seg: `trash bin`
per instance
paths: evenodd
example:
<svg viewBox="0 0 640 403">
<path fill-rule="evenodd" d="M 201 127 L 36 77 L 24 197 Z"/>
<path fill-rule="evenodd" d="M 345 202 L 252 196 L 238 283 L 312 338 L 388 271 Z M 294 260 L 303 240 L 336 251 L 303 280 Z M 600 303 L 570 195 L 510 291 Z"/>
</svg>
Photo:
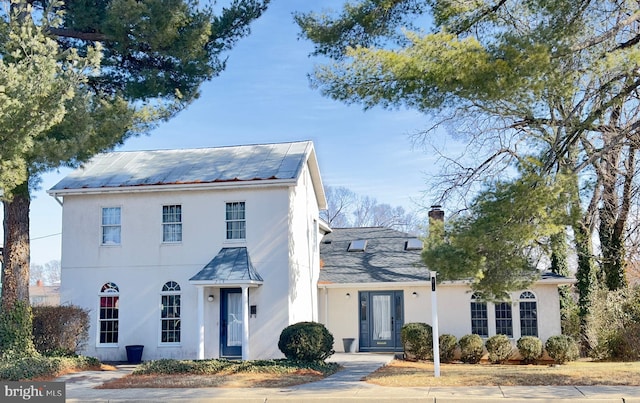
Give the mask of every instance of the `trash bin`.
<svg viewBox="0 0 640 403">
<path fill-rule="evenodd" d="M 127 358 L 127 360 L 129 364 L 136 364 L 141 363 L 142 359 L 143 349 L 144 345 L 127 345 L 129 346 L 125 346 L 126 350 Z"/>
<path fill-rule="evenodd" d="M 344 352 L 347 353 L 355 353 L 355 339 L 353 338 L 343 338 L 342 341 L 343 339 Z"/>
</svg>

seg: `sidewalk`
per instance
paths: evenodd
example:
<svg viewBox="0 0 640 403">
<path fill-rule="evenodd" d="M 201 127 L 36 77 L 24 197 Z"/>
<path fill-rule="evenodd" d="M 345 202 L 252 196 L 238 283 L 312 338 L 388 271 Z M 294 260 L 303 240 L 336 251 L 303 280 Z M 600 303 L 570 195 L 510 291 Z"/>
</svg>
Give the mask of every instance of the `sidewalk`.
<svg viewBox="0 0 640 403">
<path fill-rule="evenodd" d="M 300 402 L 337 402 L 344 401 L 352 403 L 363 402 L 437 402 L 462 403 L 503 401 L 507 403 L 578 402 L 593 403 L 640 403 L 640 387 L 623 386 L 619 387 L 597 386 L 502 387 L 498 386 L 478 387 L 431 387 L 405 388 L 383 387 L 360 381 L 363 377 L 391 361 L 393 356 L 389 354 L 368 354 L 364 353 L 350 354 L 337 353 L 329 360 L 341 363 L 345 369 L 320 381 L 287 388 L 260 388 L 244 389 L 222 388 L 170 389 L 92 389 L 105 381 L 129 374 L 136 367 L 129 365 L 118 366 L 118 371 L 99 371 L 65 375 L 55 380 L 65 382 L 67 402 L 190 402 L 198 403 L 211 402 L 245 402 L 249 403 Z"/>
</svg>

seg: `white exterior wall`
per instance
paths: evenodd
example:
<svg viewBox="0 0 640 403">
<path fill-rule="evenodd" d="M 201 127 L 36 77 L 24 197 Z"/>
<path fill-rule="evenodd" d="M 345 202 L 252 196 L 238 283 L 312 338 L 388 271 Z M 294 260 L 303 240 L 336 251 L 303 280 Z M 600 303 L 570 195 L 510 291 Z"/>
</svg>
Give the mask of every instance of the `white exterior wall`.
<svg viewBox="0 0 640 403">
<path fill-rule="evenodd" d="M 230 190 L 174 192 L 145 192 L 65 196 L 63 213 L 61 303 L 75 304 L 89 309 L 91 320 L 90 338 L 85 353 L 106 360 L 122 360 L 126 358 L 125 345 L 144 344 L 143 360 L 167 357 L 196 358 L 198 342 L 197 327 L 197 288 L 187 280 L 202 269 L 223 247 L 246 246 L 253 264 L 264 280 L 264 285 L 250 290 L 250 305 L 257 305 L 257 316 L 250 319 L 250 358 L 281 357 L 277 344 L 280 330 L 289 324 L 289 228 L 289 188 L 262 188 Z M 99 290 L 105 282 L 115 282 L 120 290 L 119 313 L 119 339 L 117 347 L 97 347 Z M 177 281 L 181 288 L 181 342 L 179 346 L 160 346 L 160 290 L 166 281 Z M 205 287 L 205 357 L 219 356 L 219 288 Z M 225 202 L 246 201 L 247 242 L 230 242 L 225 239 Z M 183 241 L 177 244 L 162 244 L 162 205 L 181 204 Z M 117 246 L 101 246 L 101 207 L 121 207 L 121 244 Z M 207 302 L 207 295 L 214 295 L 214 302 Z"/>
<path fill-rule="evenodd" d="M 290 268 L 289 279 L 290 283 L 288 299 L 289 309 L 289 324 L 305 321 L 317 321 L 318 315 L 317 301 L 318 301 L 317 285 L 319 274 L 319 243 L 320 243 L 318 202 L 313 188 L 308 166 L 305 166 L 300 176 L 298 186 L 290 188 L 290 219 L 289 250 Z"/>
<path fill-rule="evenodd" d="M 342 338 L 354 338 L 357 347 L 359 340 L 359 309 L 358 292 L 377 290 L 391 291 L 402 290 L 404 294 L 404 323 L 417 322 L 431 323 L 431 287 L 426 285 L 417 287 L 409 286 L 396 286 L 392 283 L 382 283 L 378 285 L 360 288 L 347 286 L 341 287 L 319 285 L 319 321 L 325 325 L 334 337 L 334 349 L 340 352 L 344 351 Z M 471 333 L 470 292 L 469 287 L 461 284 L 439 284 L 437 288 L 437 298 L 440 334 L 452 334 L 458 338 Z M 551 336 L 561 334 L 559 299 L 556 284 L 544 284 L 538 283 L 527 289 L 536 295 L 538 314 L 538 337 L 544 342 Z M 520 318 L 518 298 L 522 292 L 512 292 L 513 341 L 520 339 Z M 487 303 L 489 336 L 495 335 L 495 310 L 493 304 Z M 415 298 L 412 292 L 416 292 Z"/>
</svg>

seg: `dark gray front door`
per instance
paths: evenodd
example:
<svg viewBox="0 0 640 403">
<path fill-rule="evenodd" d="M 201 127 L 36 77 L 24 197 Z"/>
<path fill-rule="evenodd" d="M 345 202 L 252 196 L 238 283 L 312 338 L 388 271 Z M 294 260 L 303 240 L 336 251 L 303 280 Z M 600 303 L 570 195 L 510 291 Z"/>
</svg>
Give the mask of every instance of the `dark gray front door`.
<svg viewBox="0 0 640 403">
<path fill-rule="evenodd" d="M 221 357 L 236 358 L 242 357 L 242 334 L 243 330 L 242 313 L 242 293 L 240 288 L 223 289 L 221 291 L 221 311 L 220 316 L 221 320 L 220 327 Z"/>
<path fill-rule="evenodd" d="M 403 291 L 363 291 L 359 293 L 360 305 L 359 320 L 360 318 L 360 351 L 401 351 L 402 347 L 400 337 L 400 331 L 404 323 L 403 310 Z"/>
</svg>

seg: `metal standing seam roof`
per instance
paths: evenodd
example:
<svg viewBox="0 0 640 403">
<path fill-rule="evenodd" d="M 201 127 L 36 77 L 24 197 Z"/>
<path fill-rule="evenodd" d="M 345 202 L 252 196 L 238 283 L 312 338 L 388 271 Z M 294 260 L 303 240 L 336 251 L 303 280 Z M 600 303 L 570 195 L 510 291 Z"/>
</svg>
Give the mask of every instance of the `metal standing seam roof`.
<svg viewBox="0 0 640 403">
<path fill-rule="evenodd" d="M 285 180 L 295 179 L 299 176 L 313 146 L 311 141 L 298 142 L 192 149 L 141 151 L 113 152 L 99 154 L 93 157 L 85 166 L 74 171 L 50 189 L 49 193 L 66 190 L 72 190 L 176 184 L 197 184 L 238 181 Z"/>
<path fill-rule="evenodd" d="M 333 228 L 331 233 L 324 236 L 320 245 L 320 255 L 323 265 L 320 271 L 319 284 L 352 284 L 361 283 L 430 281 L 430 272 L 420 260 L 421 250 L 405 250 L 406 241 L 417 238 L 410 234 L 386 228 L 374 227 L 367 228 Z M 356 240 L 367 240 L 364 251 L 348 251 L 350 243 Z"/>
<path fill-rule="evenodd" d="M 218 254 L 199 272 L 188 280 L 191 282 L 218 284 L 231 284 L 262 283 L 262 278 L 252 264 L 246 247 L 232 247 L 228 248 L 222 248 Z"/>
</svg>

